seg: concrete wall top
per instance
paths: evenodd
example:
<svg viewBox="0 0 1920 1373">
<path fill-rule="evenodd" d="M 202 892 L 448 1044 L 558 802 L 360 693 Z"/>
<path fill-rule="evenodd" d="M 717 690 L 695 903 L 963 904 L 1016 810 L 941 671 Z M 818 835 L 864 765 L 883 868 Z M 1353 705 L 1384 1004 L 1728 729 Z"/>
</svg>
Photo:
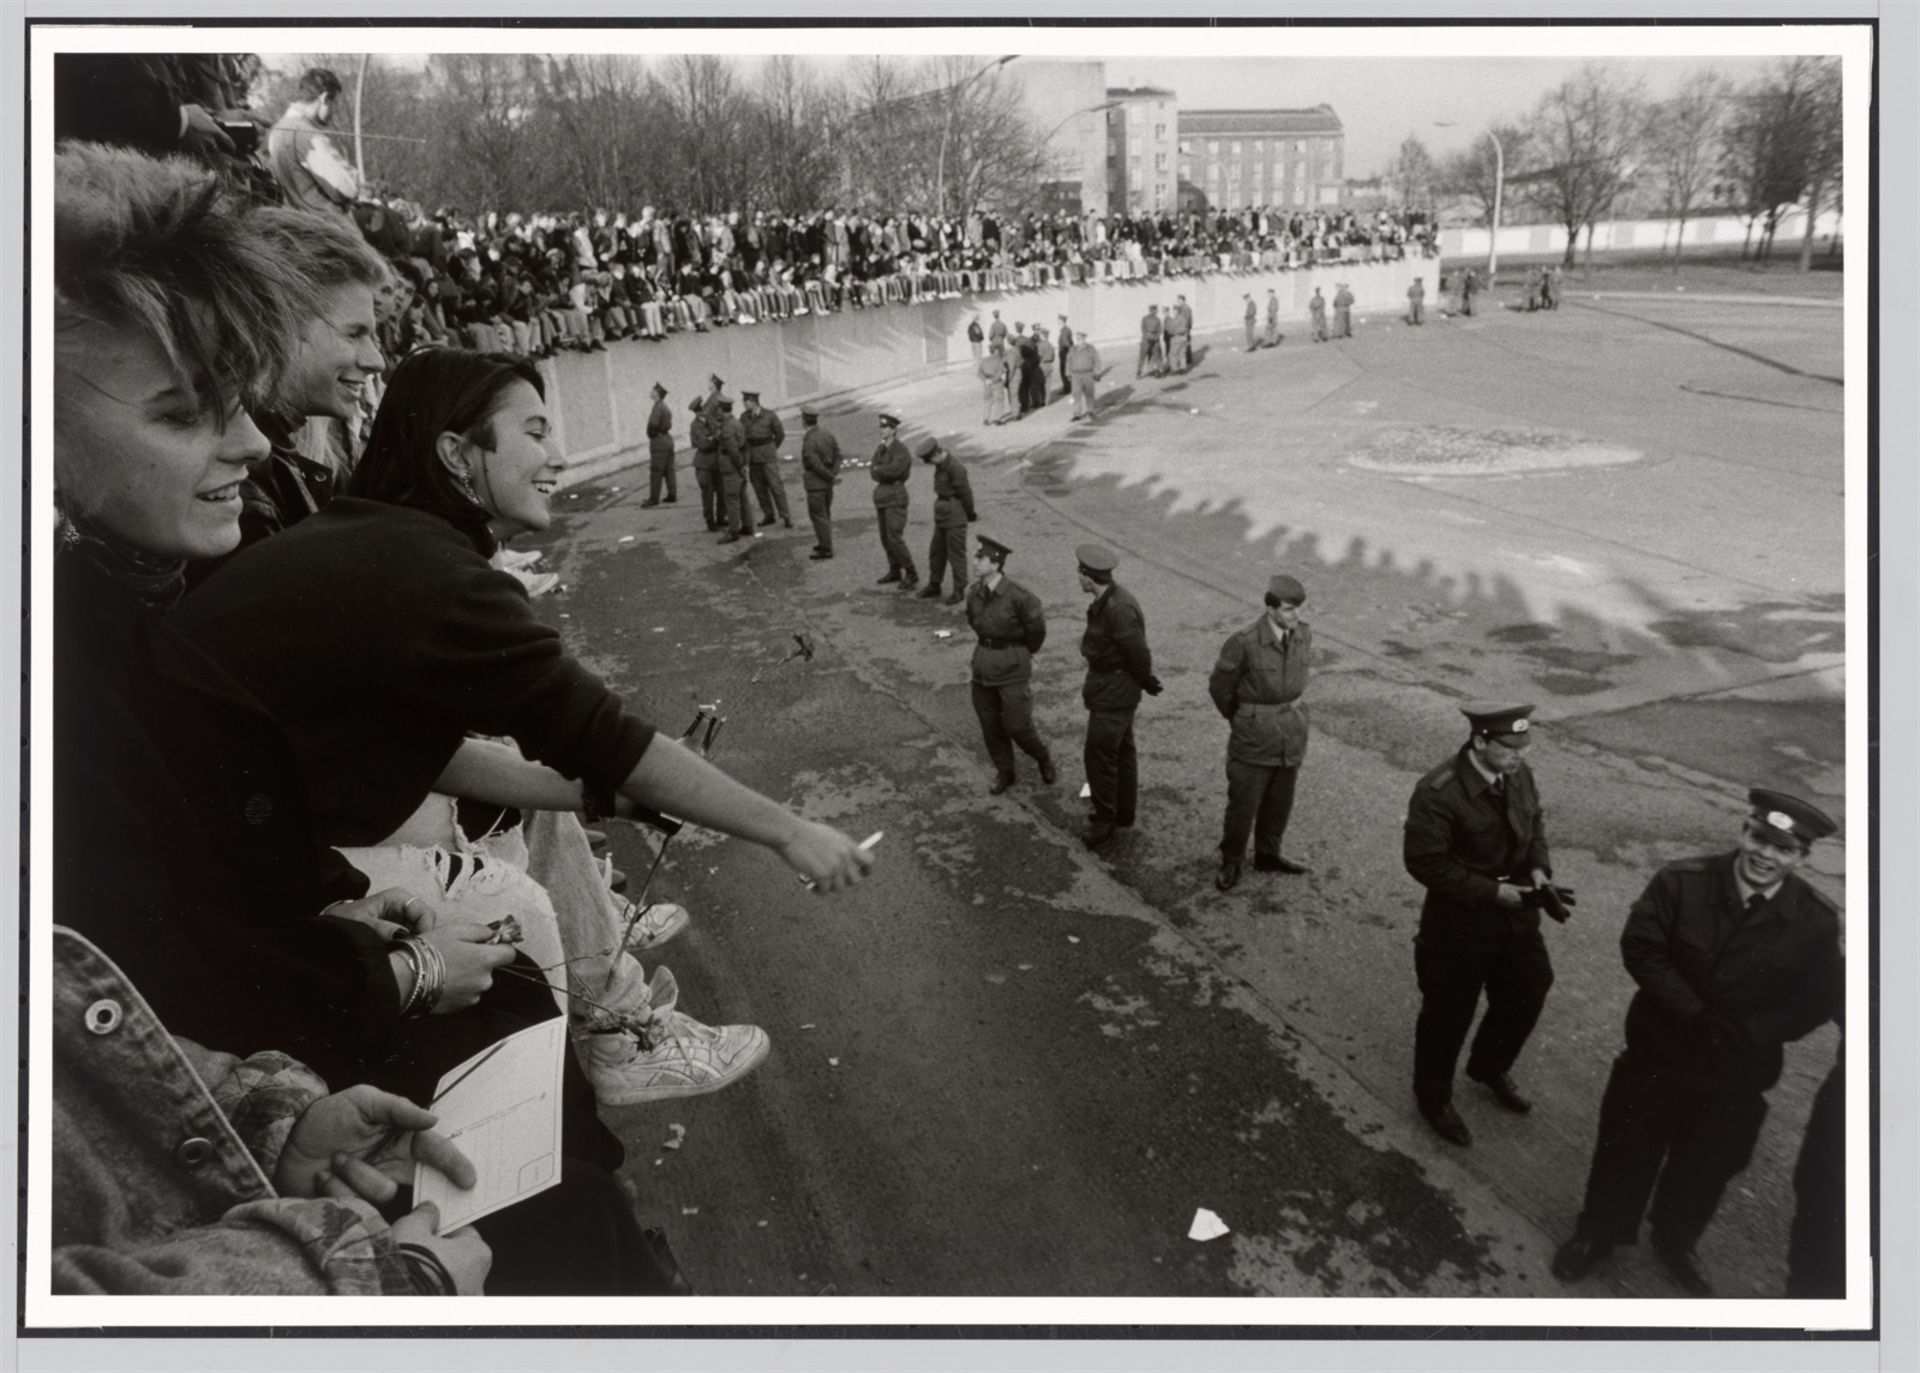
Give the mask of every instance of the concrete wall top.
<svg viewBox="0 0 1920 1373">
<path fill-rule="evenodd" d="M 1414 258 L 1390 263 L 1344 263 L 1296 270 L 1117 281 L 1009 292 L 989 292 L 748 325 L 733 325 L 658 342 L 635 340 L 612 343 L 604 353 L 561 355 L 540 365 L 548 378 L 550 410 L 556 418 L 555 438 L 568 463 L 563 483 L 588 479 L 645 457 L 649 388 L 657 381 L 668 387 L 676 438 L 684 445 L 690 404 L 705 394 L 709 375 L 722 377 L 729 396 L 752 388 L 797 431 L 796 405 L 973 365 L 966 327 L 977 313 L 985 330 L 997 309 L 1010 330 L 1016 323 L 1039 324 L 1056 334 L 1060 315 L 1102 347 L 1132 349 L 1150 303 L 1169 310 L 1183 294 L 1194 313 L 1196 334 L 1240 329 L 1247 295 L 1253 296 L 1264 322 L 1268 290 L 1276 292 L 1283 319 L 1304 319 L 1316 284 L 1330 302 L 1339 283 L 1347 283 L 1360 311 L 1404 310 L 1407 289 L 1415 275 L 1424 276 L 1431 296 L 1437 294 L 1439 262 Z"/>
</svg>

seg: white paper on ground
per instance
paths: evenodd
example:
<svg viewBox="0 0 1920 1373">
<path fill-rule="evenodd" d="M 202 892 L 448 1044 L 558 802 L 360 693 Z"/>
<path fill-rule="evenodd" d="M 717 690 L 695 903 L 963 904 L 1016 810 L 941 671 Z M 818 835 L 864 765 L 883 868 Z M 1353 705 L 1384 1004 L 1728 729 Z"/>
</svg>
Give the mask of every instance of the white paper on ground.
<svg viewBox="0 0 1920 1373">
<path fill-rule="evenodd" d="M 1079 794 L 1080 799 L 1088 799 L 1092 796 L 1090 784 L 1084 782 Z"/>
<path fill-rule="evenodd" d="M 432 1109 L 439 1122 L 435 1128 L 450 1139 L 472 1163 L 478 1176 L 474 1189 L 460 1190 L 442 1173 L 423 1164 L 415 1166 L 414 1202 L 434 1201 L 439 1211 L 441 1233 L 458 1228 L 553 1186 L 561 1180 L 561 1081 L 568 1020 L 558 1015 L 501 1040 L 442 1076 Z"/>
<path fill-rule="evenodd" d="M 1198 1208 L 1189 1231 L 1189 1238 L 1198 1241 L 1208 1241 L 1229 1233 L 1229 1229 L 1216 1214 L 1205 1208 Z"/>
</svg>

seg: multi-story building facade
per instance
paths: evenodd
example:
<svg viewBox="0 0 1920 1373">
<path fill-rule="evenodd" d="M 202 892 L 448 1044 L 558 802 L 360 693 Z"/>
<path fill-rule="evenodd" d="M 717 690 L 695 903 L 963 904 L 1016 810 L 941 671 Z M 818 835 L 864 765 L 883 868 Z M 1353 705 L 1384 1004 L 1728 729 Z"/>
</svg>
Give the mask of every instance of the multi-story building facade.
<svg viewBox="0 0 1920 1373">
<path fill-rule="evenodd" d="M 1105 96 L 1112 106 L 1106 111 L 1108 207 L 1112 213 L 1136 213 L 1174 209 L 1178 203 L 1177 154 L 1177 105 L 1174 91 L 1150 87 L 1108 88 Z"/>
<path fill-rule="evenodd" d="M 1297 210 L 1338 208 L 1342 202 L 1344 130 L 1330 105 L 1308 109 L 1234 110 L 1191 110 L 1178 113 L 1178 207 L 1184 211 L 1218 210 L 1261 205 Z"/>
</svg>

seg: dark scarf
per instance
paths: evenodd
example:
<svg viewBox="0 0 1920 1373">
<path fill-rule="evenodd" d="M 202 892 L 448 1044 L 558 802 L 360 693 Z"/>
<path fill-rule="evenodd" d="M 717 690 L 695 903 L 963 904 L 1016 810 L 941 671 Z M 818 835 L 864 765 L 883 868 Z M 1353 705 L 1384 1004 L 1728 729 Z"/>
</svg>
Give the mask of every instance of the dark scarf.
<svg viewBox="0 0 1920 1373">
<path fill-rule="evenodd" d="M 124 588 L 154 612 L 164 612 L 176 603 L 184 591 L 186 562 L 182 559 L 166 559 L 138 549 L 64 508 L 60 510 L 56 533 L 57 555 L 87 557 L 114 582 Z"/>
</svg>

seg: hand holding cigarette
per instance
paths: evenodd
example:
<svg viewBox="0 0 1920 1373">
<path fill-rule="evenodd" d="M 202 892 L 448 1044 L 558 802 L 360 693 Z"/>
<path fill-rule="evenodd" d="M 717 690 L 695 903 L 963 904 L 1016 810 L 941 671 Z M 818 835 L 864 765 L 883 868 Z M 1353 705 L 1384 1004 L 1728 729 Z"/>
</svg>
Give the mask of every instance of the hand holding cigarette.
<svg viewBox="0 0 1920 1373">
<path fill-rule="evenodd" d="M 834 891 L 859 882 L 874 862 L 872 851 L 883 836 L 884 831 L 877 831 L 856 846 L 847 835 L 830 826 L 807 824 L 812 833 L 802 835 L 782 847 L 782 854 L 799 872 L 802 885 L 813 891 Z"/>
</svg>

